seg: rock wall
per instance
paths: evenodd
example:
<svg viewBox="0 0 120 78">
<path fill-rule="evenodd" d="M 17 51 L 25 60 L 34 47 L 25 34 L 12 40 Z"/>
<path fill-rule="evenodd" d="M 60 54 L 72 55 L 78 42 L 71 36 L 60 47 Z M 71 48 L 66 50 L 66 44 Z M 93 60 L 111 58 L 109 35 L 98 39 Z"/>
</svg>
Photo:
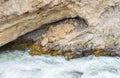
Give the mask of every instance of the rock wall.
<svg viewBox="0 0 120 78">
<path fill-rule="evenodd" d="M 120 27 L 120 0 L 27 0 L 23 1 L 17 0 L 4 0 L 6 1 L 1 1 L 0 8 L 0 46 L 1 46 L 9 42 L 14 40 L 20 36 L 39 28 L 43 25 L 46 27 L 49 27 L 48 31 L 47 31 L 40 36 L 34 39 L 37 42 L 34 44 L 37 44 L 43 48 L 45 50 L 51 49 L 63 51 L 72 51 L 74 52 L 93 49 L 109 49 L 118 52 L 120 47 L 120 39 L 119 35 L 120 35 L 119 31 Z"/>
</svg>

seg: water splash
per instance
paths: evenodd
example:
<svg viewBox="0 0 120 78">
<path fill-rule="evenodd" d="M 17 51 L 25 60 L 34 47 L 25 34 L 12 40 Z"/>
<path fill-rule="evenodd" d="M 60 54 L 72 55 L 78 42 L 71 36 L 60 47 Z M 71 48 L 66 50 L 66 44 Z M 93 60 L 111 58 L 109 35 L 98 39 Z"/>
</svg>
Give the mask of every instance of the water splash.
<svg viewBox="0 0 120 78">
<path fill-rule="evenodd" d="M 71 59 L 73 60 L 68 61 L 63 57 L 59 56 L 53 57 L 47 55 L 43 56 L 30 56 L 27 52 L 17 51 L 9 52 L 11 51 L 7 51 L 0 54 L 0 78 L 120 78 L 120 58 L 118 57 L 98 57 L 92 56 L 81 58 L 75 59 Z"/>
</svg>

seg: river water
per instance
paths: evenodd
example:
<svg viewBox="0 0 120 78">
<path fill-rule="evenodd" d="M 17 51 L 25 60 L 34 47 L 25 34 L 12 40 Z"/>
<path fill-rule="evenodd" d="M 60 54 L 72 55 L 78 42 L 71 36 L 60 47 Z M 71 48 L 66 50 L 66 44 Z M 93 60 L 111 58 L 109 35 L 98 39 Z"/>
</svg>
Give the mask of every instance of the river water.
<svg viewBox="0 0 120 78">
<path fill-rule="evenodd" d="M 47 55 L 41 56 L 30 56 L 27 51 L 19 51 L 15 50 L 17 51 L 11 51 L 13 52 L 7 51 L 0 53 L 0 78 L 120 78 L 120 58 L 118 57 L 98 57 L 92 56 L 81 58 L 69 60 L 69 61 L 65 59 L 66 58 L 60 56 L 52 57 Z"/>
</svg>

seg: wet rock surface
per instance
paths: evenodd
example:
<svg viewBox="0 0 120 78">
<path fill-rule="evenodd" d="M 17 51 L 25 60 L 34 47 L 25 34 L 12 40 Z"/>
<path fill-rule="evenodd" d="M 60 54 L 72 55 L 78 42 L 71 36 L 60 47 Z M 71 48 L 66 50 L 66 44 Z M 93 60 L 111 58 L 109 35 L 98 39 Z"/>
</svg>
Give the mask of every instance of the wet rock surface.
<svg viewBox="0 0 120 78">
<path fill-rule="evenodd" d="M 115 50 L 117 49 L 110 49 L 112 48 L 108 49 L 104 50 L 106 49 L 102 50 L 98 49 L 94 50 L 96 49 L 92 50 L 93 49 L 89 50 L 86 50 L 82 51 L 84 50 L 74 52 L 70 51 L 62 51 L 64 52 L 52 49 L 50 49 L 46 51 L 43 49 L 32 40 L 28 39 L 24 39 L 23 37 L 26 37 L 24 36 L 22 37 L 21 37 L 16 40 L 12 42 L 7 44 L 7 45 L 1 47 L 0 50 L 1 52 L 5 51 L 9 50 L 7 51 L 12 51 L 19 50 L 24 51 L 29 50 L 29 54 L 32 56 L 39 56 L 44 55 L 59 56 L 63 56 L 68 60 L 76 58 L 85 57 L 92 55 L 99 56 L 120 56 L 118 51 Z"/>
</svg>

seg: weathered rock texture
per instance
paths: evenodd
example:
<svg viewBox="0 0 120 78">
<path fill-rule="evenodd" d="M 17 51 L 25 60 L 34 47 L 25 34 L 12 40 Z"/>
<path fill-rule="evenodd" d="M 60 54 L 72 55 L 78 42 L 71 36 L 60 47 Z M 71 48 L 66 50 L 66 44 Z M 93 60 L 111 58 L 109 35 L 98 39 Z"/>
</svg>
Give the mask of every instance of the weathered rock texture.
<svg viewBox="0 0 120 78">
<path fill-rule="evenodd" d="M 65 0 L 66 1 L 62 0 L 27 0 L 23 1 L 19 0 L 9 0 L 7 1 L 6 1 L 2 4 L 0 6 L 0 46 L 1 46 L 9 42 L 26 33 L 36 29 L 40 27 L 42 25 L 48 23 L 53 22 L 57 20 L 64 19 L 62 18 L 74 17 L 77 15 L 75 14 L 69 9 L 68 5 L 73 4 L 70 0 L 70 2 Z"/>
<path fill-rule="evenodd" d="M 34 30 L 37 29 L 43 25 L 45 26 L 47 27 L 50 26 L 50 28 L 41 36 L 35 39 L 38 42 L 35 42 L 45 50 L 51 49 L 65 51 L 72 51 L 74 52 L 83 50 L 96 49 L 112 49 L 119 50 L 120 46 L 120 31 L 119 33 L 120 27 L 120 0 L 24 0 L 26 1 L 18 0 L 2 0 L 0 6 L 0 46 L 1 46 L 15 39 L 24 34 Z M 49 25 L 44 25 L 45 23 Z M 49 24 L 47 23 L 52 23 L 53 24 Z M 61 20 L 64 19 L 66 19 L 65 20 Z M 69 18 L 67 19 L 64 18 Z"/>
</svg>

